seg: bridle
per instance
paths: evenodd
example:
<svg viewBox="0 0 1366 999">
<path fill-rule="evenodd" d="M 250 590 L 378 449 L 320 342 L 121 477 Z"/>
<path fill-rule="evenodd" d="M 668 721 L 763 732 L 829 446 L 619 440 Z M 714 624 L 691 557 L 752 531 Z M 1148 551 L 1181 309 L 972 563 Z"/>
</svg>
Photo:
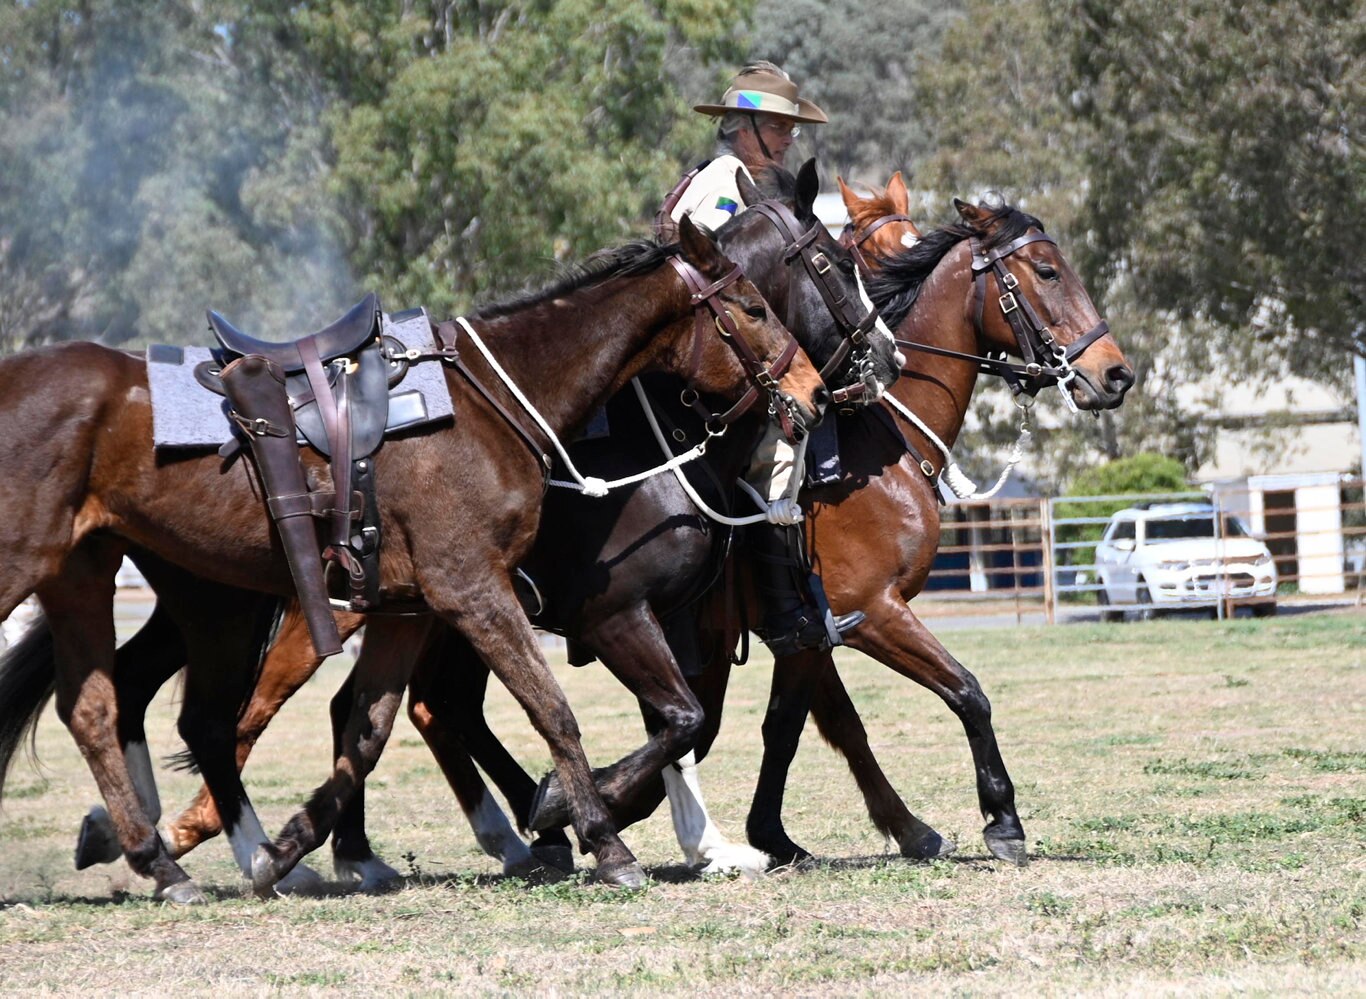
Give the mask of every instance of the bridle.
<svg viewBox="0 0 1366 999">
<path fill-rule="evenodd" d="M 775 361 L 767 365 L 741 336 L 731 313 L 719 296 L 720 292 L 744 276 L 738 264 L 716 281 L 710 282 L 691 264 L 677 255 L 667 257 L 689 291 L 694 317 L 694 334 L 687 379 L 688 385 L 680 394 L 680 400 L 703 418 L 708 435 L 717 436 L 754 406 L 762 392 L 768 396 L 768 415 L 777 419 L 785 436 L 794 443 L 798 440 L 797 427 L 801 422 L 792 402 L 778 390 L 778 382 L 788 370 L 799 348 L 791 333 L 787 331 L 785 344 Z M 753 384 L 736 403 L 723 413 L 714 413 L 704 404 L 695 388 L 709 326 L 713 326 L 726 344 L 730 346 Z"/>
<path fill-rule="evenodd" d="M 878 218 L 859 234 L 855 228 L 853 222 L 847 223 L 841 233 L 839 244 L 850 250 L 857 264 L 865 275 L 871 274 L 872 269 L 864 256 L 862 245 L 884 225 L 895 222 L 904 222 L 914 227 L 914 222 L 905 214 L 888 214 Z"/>
<path fill-rule="evenodd" d="M 1019 289 L 1019 281 L 1003 261 L 1023 247 L 1036 242 L 1057 243 L 1045 233 L 1033 231 L 1003 246 L 987 251 L 978 236 L 970 237 L 974 291 L 974 329 L 980 339 L 982 335 L 989 275 L 995 278 L 998 293 L 996 300 L 1015 337 L 1022 363 L 1011 362 L 1004 357 L 978 356 L 902 339 L 895 340 L 897 347 L 969 361 L 983 374 L 1003 377 L 1015 396 L 1033 397 L 1042 388 L 1057 384 L 1066 405 L 1074 412 L 1078 411 L 1069 389 L 1079 373 L 1073 363 L 1095 342 L 1109 333 L 1108 323 L 1103 319 L 1071 343 L 1062 346 Z M 850 223 L 841 237 L 841 243 L 854 249 L 861 244 L 879 227 L 893 221 L 911 221 L 903 215 L 887 215 L 878 219 L 859 235 Z M 861 264 L 866 267 L 862 254 L 857 254 Z"/>
<path fill-rule="evenodd" d="M 794 260 L 800 259 L 842 335 L 841 343 L 820 371 L 821 380 L 828 384 L 834 373 L 848 360 L 853 372 L 854 382 L 831 391 L 831 399 L 839 405 L 857 399 L 866 393 L 873 374 L 873 362 L 869 334 L 879 318 L 876 307 L 866 310 L 846 293 L 846 289 L 837 285 L 834 278 L 835 265 L 827 254 L 813 245 L 823 228 L 818 221 L 804 231 L 792 212 L 781 202 L 768 200 L 747 208 L 769 220 L 784 240 L 783 259 L 788 268 L 787 313 L 783 323 L 790 328 L 795 320 L 796 305 Z"/>
</svg>

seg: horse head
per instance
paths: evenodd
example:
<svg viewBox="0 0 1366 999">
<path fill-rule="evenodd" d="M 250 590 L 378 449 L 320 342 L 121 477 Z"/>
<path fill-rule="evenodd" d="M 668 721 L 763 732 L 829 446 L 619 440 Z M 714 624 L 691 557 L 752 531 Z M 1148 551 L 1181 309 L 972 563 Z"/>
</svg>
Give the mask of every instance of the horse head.
<svg viewBox="0 0 1366 999">
<path fill-rule="evenodd" d="M 836 401 L 873 401 L 897 378 L 904 359 L 897 354 L 894 340 L 865 292 L 853 256 L 833 239 L 812 210 L 819 186 L 814 160 L 808 160 L 795 176 L 777 167 L 760 172 L 758 185 L 737 170 L 737 185 L 748 208 L 718 231 L 718 241 L 729 257 L 740 264 L 819 368 Z"/>
<path fill-rule="evenodd" d="M 742 400 L 732 411 L 736 415 L 759 397 L 766 394 L 770 413 L 776 415 L 790 438 L 818 422 L 829 395 L 817 370 L 741 268 L 724 254 L 712 239 L 685 217 L 679 223 L 679 257 L 707 282 L 701 286 L 680 267 L 679 272 L 689 288 L 694 309 L 710 308 L 713 314 L 709 323 L 696 311 L 690 340 L 684 338 L 674 349 L 691 352 L 689 390 L 693 393 L 715 393 Z M 718 349 L 717 343 L 724 343 L 730 350 Z M 709 335 L 711 327 L 720 337 Z"/>
<path fill-rule="evenodd" d="M 841 237 L 841 244 L 847 246 L 865 269 L 869 269 L 872 261 L 884 260 L 913 245 L 920 239 L 921 233 L 909 216 L 909 196 L 899 170 L 890 179 L 883 193 L 860 198 L 839 176 L 837 181 L 850 221 Z"/>
<path fill-rule="evenodd" d="M 987 349 L 1003 350 L 1026 360 L 1026 388 L 1030 390 L 1053 380 L 1076 409 L 1094 411 L 1117 408 L 1134 381 L 1134 373 L 1074 269 L 1037 219 L 1008 206 L 973 205 L 954 199 L 954 206 L 970 234 L 973 282 L 973 308 L 979 337 Z"/>
</svg>

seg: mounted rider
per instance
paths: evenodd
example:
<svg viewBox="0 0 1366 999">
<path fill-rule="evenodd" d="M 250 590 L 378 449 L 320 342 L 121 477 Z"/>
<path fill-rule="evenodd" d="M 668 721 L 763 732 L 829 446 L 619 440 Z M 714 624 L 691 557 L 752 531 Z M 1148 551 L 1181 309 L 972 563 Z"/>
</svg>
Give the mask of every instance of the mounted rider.
<svg viewBox="0 0 1366 999">
<path fill-rule="evenodd" d="M 816 104 L 798 95 L 798 87 L 781 68 L 765 60 L 746 64 L 731 81 L 719 103 L 694 105 L 693 110 L 718 119 L 714 156 L 689 172 L 666 198 L 656 220 L 656 229 L 663 234 L 684 215 L 713 232 L 747 207 L 738 188 L 737 170 L 753 180 L 753 173 L 770 165 L 783 166 L 784 155 L 805 124 L 824 124 L 829 118 Z M 752 456 L 745 478 L 768 503 L 768 523 L 748 527 L 755 583 L 764 607 L 763 625 L 755 630 L 777 656 L 843 644 L 841 635 L 860 624 L 865 616 L 860 610 L 835 618 L 829 610 L 820 581 L 810 567 L 806 554 L 798 500 L 806 441 L 793 448 L 776 425 L 770 424 Z"/>
</svg>

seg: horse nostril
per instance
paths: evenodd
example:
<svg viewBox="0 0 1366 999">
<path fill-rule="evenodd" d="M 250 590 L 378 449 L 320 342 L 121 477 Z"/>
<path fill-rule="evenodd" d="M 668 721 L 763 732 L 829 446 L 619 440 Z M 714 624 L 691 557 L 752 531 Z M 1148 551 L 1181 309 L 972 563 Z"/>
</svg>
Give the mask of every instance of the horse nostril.
<svg viewBox="0 0 1366 999">
<path fill-rule="evenodd" d="M 1131 368 L 1124 364 L 1115 364 L 1108 369 L 1106 375 L 1107 386 L 1115 393 L 1122 393 L 1128 390 L 1134 383 L 1134 374 Z"/>
<path fill-rule="evenodd" d="M 813 394 L 813 401 L 819 410 L 823 410 L 831 401 L 830 393 L 827 387 L 823 384 L 817 388 Z"/>
</svg>

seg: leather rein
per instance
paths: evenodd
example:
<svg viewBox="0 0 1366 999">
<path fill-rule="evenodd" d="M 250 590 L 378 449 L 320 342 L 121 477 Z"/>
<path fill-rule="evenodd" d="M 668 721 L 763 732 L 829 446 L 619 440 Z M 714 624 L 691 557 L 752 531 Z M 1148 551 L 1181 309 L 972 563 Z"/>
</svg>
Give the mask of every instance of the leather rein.
<svg viewBox="0 0 1366 999">
<path fill-rule="evenodd" d="M 788 370 L 799 348 L 795 338 L 788 331 L 784 347 L 772 364 L 766 365 L 740 335 L 732 314 L 719 297 L 720 292 L 743 276 L 742 268 L 737 264 L 718 280 L 709 283 L 703 274 L 679 256 L 673 255 L 667 258 L 689 291 L 694 317 L 694 335 L 686 387 L 680 395 L 680 400 L 695 411 L 703 420 L 709 435 L 717 436 L 754 406 L 762 392 L 768 396 L 768 413 L 778 420 L 785 436 L 791 441 L 796 442 L 798 421 L 793 405 L 778 389 L 778 382 Z M 738 358 L 753 384 L 733 406 L 719 414 L 710 411 L 693 387 L 702 362 L 702 356 L 709 325 L 713 327 Z"/>
<path fill-rule="evenodd" d="M 818 221 L 804 231 L 791 211 L 782 202 L 767 200 L 748 208 L 768 219 L 786 241 L 782 257 L 788 269 L 787 315 L 784 322 L 790 329 L 795 319 L 796 304 L 794 290 L 796 275 L 793 263 L 799 258 L 842 334 L 841 343 L 820 371 L 821 380 L 829 385 L 831 377 L 848 358 L 855 379 L 848 385 L 831 390 L 831 399 L 839 405 L 859 398 L 867 391 L 867 380 L 873 372 L 869 334 L 878 320 L 878 310 L 874 308 L 864 310 L 862 302 L 855 301 L 833 282 L 835 265 L 825 253 L 813 245 L 823 228 Z"/>
</svg>

